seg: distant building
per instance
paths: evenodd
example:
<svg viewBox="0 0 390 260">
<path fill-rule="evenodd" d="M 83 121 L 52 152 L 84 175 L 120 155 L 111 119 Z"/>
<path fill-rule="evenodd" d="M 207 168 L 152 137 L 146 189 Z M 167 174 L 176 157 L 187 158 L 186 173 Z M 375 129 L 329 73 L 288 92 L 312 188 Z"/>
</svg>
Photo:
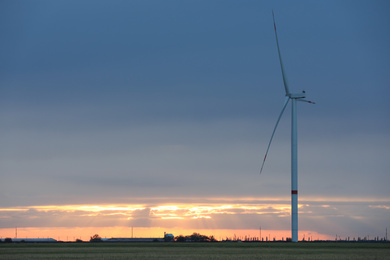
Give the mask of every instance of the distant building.
<svg viewBox="0 0 390 260">
<path fill-rule="evenodd" d="M 25 242 L 26 243 L 43 243 L 58 242 L 57 240 L 50 238 L 12 238 L 12 242 L 16 242 L 21 243 Z M 5 242 L 5 239 L 1 239 L 2 242 Z"/>
<path fill-rule="evenodd" d="M 171 241 L 174 241 L 174 235 L 169 233 L 164 233 L 164 241 L 169 241 L 167 242 Z"/>
<path fill-rule="evenodd" d="M 174 241 L 174 237 L 173 234 L 170 234 L 164 233 L 164 237 L 162 238 L 102 238 L 101 241 L 104 242 L 159 242 Z"/>
<path fill-rule="evenodd" d="M 102 238 L 102 242 L 162 242 L 165 240 L 162 238 Z"/>
</svg>

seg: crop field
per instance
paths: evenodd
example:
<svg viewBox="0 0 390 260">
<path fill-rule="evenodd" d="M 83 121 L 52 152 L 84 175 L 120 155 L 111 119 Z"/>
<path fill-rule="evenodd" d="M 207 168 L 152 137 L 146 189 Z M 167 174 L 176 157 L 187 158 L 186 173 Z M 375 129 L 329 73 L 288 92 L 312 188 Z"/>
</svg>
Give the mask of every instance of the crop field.
<svg viewBox="0 0 390 260">
<path fill-rule="evenodd" d="M 208 243 L 159 243 L 154 243 L 42 243 L 32 244 L 28 243 L 4 243 L 0 244 L 0 259 L 352 259 L 390 259 L 390 243 L 343 243 L 321 242 L 283 243 L 240 243 L 230 242 Z"/>
</svg>

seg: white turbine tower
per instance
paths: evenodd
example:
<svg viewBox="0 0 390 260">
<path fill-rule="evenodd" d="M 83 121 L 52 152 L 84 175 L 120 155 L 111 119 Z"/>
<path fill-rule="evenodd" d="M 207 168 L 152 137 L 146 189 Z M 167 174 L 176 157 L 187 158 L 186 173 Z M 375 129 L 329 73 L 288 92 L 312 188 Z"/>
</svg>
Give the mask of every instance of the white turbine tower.
<svg viewBox="0 0 390 260">
<path fill-rule="evenodd" d="M 273 138 L 278 125 L 284 111 L 287 105 L 290 100 L 292 101 L 292 107 L 291 130 L 291 215 L 292 217 L 291 222 L 292 242 L 298 242 L 298 180 L 297 175 L 298 171 L 297 150 L 297 112 L 296 105 L 297 101 L 302 101 L 315 104 L 313 102 L 304 100 L 305 96 L 305 91 L 302 91 L 302 93 L 291 93 L 289 89 L 287 79 L 285 73 L 280 51 L 275 21 L 274 14 L 272 11 L 277 46 L 282 74 L 285 91 L 285 100 L 282 109 L 272 133 L 266 152 L 261 168 L 260 173 L 262 172 L 265 161 Z"/>
</svg>

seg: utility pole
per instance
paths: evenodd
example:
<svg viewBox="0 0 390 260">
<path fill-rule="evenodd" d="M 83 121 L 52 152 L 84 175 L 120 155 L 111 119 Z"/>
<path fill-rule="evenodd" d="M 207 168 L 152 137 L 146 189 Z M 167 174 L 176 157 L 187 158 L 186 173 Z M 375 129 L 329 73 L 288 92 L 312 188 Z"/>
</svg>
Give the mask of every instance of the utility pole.
<svg viewBox="0 0 390 260">
<path fill-rule="evenodd" d="M 261 225 L 260 228 L 259 232 L 260 230 L 260 242 L 261 240 Z"/>
</svg>

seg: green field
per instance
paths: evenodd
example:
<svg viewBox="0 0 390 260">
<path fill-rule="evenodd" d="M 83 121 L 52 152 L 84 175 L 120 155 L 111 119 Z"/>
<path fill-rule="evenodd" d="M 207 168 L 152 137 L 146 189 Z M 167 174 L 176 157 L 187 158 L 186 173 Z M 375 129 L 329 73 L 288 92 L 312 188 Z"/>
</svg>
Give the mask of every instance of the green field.
<svg viewBox="0 0 390 260">
<path fill-rule="evenodd" d="M 0 259 L 355 259 L 390 259 L 390 243 L 333 243 L 329 242 L 293 243 L 251 243 L 221 242 L 219 243 L 56 243 L 52 244 L 46 243 L 29 244 L 17 243 L 0 243 Z"/>
</svg>

